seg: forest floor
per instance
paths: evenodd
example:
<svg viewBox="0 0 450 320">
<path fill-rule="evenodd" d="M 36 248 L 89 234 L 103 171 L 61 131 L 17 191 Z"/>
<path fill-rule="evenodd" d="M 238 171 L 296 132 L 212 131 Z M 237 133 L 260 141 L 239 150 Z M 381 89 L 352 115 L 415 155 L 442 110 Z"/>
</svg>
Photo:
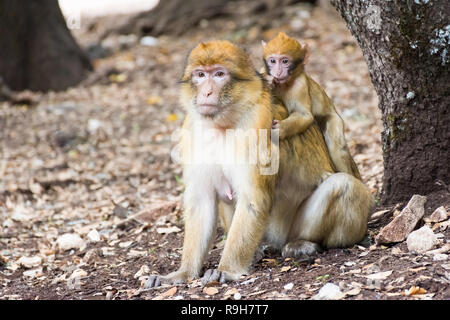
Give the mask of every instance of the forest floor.
<svg viewBox="0 0 450 320">
<path fill-rule="evenodd" d="M 438 256 L 409 252 L 405 242 L 384 246 L 374 245 L 374 237 L 405 204 L 384 208 L 377 206 L 373 211 L 387 210 L 382 218 L 369 224 L 367 244 L 343 249 L 334 249 L 318 254 L 314 261 L 306 262 L 270 254 L 253 263 L 250 274 L 235 282 L 205 286 L 195 279 L 187 284 L 145 290 L 143 285 L 150 274 L 166 274 L 178 268 L 183 238 L 181 195 L 183 190 L 180 165 L 171 161 L 170 152 L 176 143 L 171 137 L 174 130 L 181 125 L 184 114 L 178 103 L 178 81 L 187 51 L 201 40 L 216 38 L 230 39 L 248 50 L 258 71 L 262 66 L 260 41 L 269 39 L 282 30 L 308 43 L 311 51 L 307 72 L 323 86 L 345 121 L 348 144 L 365 182 L 376 197 L 381 189 L 383 165 L 380 137 L 382 125 L 376 94 L 371 84 L 366 64 L 357 44 L 338 15 L 328 8 L 312 8 L 299 5 L 287 7 L 283 18 L 272 22 L 273 27 L 265 30 L 249 23 L 220 19 L 202 22 L 198 29 L 189 30 L 183 37 L 162 36 L 157 39 L 112 35 L 102 42 L 103 48 L 91 46 L 91 53 L 101 55 L 106 46 L 112 54 L 94 60 L 95 70 L 83 84 L 63 92 L 28 93 L 38 103 L 33 105 L 0 103 L 0 299 L 311 299 L 327 282 L 337 285 L 342 293 L 338 299 L 450 299 L 450 261 L 444 252 Z M 91 21 L 83 21 L 81 29 L 73 31 L 79 43 L 85 47 L 97 42 L 101 33 L 125 17 L 104 17 Z M 224 243 L 224 236 L 220 231 L 205 264 L 209 268 L 217 266 Z M 434 248 L 442 248 L 450 239 L 448 223 L 429 223 L 440 239 Z M 442 204 L 439 200 L 426 203 L 425 218 Z"/>
</svg>

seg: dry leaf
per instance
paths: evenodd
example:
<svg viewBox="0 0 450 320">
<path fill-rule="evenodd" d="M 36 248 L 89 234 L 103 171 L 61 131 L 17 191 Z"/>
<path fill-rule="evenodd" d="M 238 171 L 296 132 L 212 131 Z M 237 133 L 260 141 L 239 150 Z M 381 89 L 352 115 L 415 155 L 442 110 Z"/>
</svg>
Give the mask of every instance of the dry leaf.
<svg viewBox="0 0 450 320">
<path fill-rule="evenodd" d="M 276 259 L 271 259 L 266 258 L 262 259 L 262 261 L 269 265 L 276 265 L 277 263 Z"/>
<path fill-rule="evenodd" d="M 363 271 L 359 268 L 357 269 L 353 269 L 348 271 L 348 273 L 353 274 L 358 274 L 362 272 Z"/>
<path fill-rule="evenodd" d="M 427 293 L 427 289 L 426 291 L 425 289 L 420 287 L 412 286 L 412 287 L 404 293 L 408 296 L 412 295 L 423 294 Z"/>
<path fill-rule="evenodd" d="M 172 297 L 177 291 L 177 287 L 174 287 L 170 288 L 170 289 L 166 291 L 161 294 L 164 297 Z"/>
<path fill-rule="evenodd" d="M 359 257 L 362 257 L 367 256 L 369 252 L 363 252 L 359 254 Z"/>
<path fill-rule="evenodd" d="M 172 113 L 168 115 L 166 119 L 169 122 L 173 122 L 177 120 L 178 120 L 178 115 L 173 113 Z"/>
<path fill-rule="evenodd" d="M 121 83 L 126 81 L 127 77 L 128 76 L 122 73 L 120 74 L 112 74 L 109 76 L 109 80 L 112 82 Z"/>
<path fill-rule="evenodd" d="M 371 215 L 370 220 L 371 221 L 375 220 L 381 217 L 386 213 L 390 211 L 391 210 L 381 210 L 376 212 Z"/>
<path fill-rule="evenodd" d="M 362 270 L 364 270 L 373 266 L 374 264 L 375 263 L 372 263 L 368 264 L 362 267 Z"/>
<path fill-rule="evenodd" d="M 262 290 L 258 291 L 248 294 L 248 296 L 253 296 L 261 294 L 267 291 L 268 290 Z"/>
<path fill-rule="evenodd" d="M 396 247 L 394 247 L 393 249 L 392 247 L 391 253 L 394 255 L 402 255 L 403 253 L 403 252 L 400 248 Z"/>
<path fill-rule="evenodd" d="M 220 291 L 217 288 L 213 287 L 206 287 L 203 289 L 203 293 L 207 294 L 208 295 L 212 296 L 218 293 Z"/>
<path fill-rule="evenodd" d="M 124 242 L 120 242 L 119 245 L 120 248 L 126 248 L 132 245 L 130 244 L 133 244 L 133 241 L 128 241 Z"/>
<path fill-rule="evenodd" d="M 371 274 L 364 276 L 367 278 L 373 280 L 383 280 L 390 276 L 392 274 L 393 270 L 390 270 L 390 271 L 374 273 L 375 274 Z"/>
<path fill-rule="evenodd" d="M 233 288 L 228 290 L 227 290 L 224 295 L 225 296 L 229 296 L 233 295 L 238 292 L 238 289 L 237 288 Z"/>
<path fill-rule="evenodd" d="M 207 283 L 206 282 L 205 287 L 210 287 L 219 286 L 221 285 L 219 281 L 211 281 Z"/>
<path fill-rule="evenodd" d="M 344 293 L 344 295 L 354 296 L 359 294 L 361 292 L 361 288 L 360 287 L 356 287 L 356 288 L 350 290 Z"/>
<path fill-rule="evenodd" d="M 171 226 L 173 227 L 161 228 L 157 228 L 156 231 L 161 234 L 165 234 L 176 233 L 181 231 L 181 229 L 175 226 Z"/>
<path fill-rule="evenodd" d="M 142 256 L 140 257 L 147 256 L 147 251 L 142 251 L 131 249 L 127 254 L 128 257 L 137 257 Z"/>
<path fill-rule="evenodd" d="M 73 279 L 86 277 L 88 274 L 85 270 L 81 269 L 77 269 L 71 274 L 70 278 Z"/>
<path fill-rule="evenodd" d="M 280 272 L 286 272 L 292 268 L 289 266 L 284 266 L 286 267 L 282 267 L 280 270 Z"/>
<path fill-rule="evenodd" d="M 426 269 L 426 267 L 419 267 L 417 268 L 409 268 L 408 271 L 414 272 L 418 272 Z"/>
<path fill-rule="evenodd" d="M 146 265 L 142 265 L 140 269 L 135 273 L 134 278 L 136 279 L 142 276 L 146 275 L 150 273 L 150 268 Z"/>
<path fill-rule="evenodd" d="M 151 96 L 147 98 L 147 104 L 150 105 L 157 104 L 161 102 L 162 102 L 162 98 L 159 96 Z"/>
</svg>

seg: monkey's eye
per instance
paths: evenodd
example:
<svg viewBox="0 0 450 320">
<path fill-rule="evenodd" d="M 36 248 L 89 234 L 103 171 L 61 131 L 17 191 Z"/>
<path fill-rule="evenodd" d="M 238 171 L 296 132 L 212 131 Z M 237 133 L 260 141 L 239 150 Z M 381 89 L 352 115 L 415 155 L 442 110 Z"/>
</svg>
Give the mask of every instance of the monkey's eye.
<svg viewBox="0 0 450 320">
<path fill-rule="evenodd" d="M 275 63 L 275 59 L 270 59 L 270 63 L 273 64 Z"/>
<path fill-rule="evenodd" d="M 222 71 L 218 71 L 215 75 L 218 77 L 222 77 L 226 74 Z"/>
<path fill-rule="evenodd" d="M 282 62 L 283 64 L 287 64 L 289 62 L 288 59 L 283 59 Z"/>
<path fill-rule="evenodd" d="M 205 74 L 202 72 L 198 72 L 197 76 L 200 77 L 205 77 Z"/>
</svg>

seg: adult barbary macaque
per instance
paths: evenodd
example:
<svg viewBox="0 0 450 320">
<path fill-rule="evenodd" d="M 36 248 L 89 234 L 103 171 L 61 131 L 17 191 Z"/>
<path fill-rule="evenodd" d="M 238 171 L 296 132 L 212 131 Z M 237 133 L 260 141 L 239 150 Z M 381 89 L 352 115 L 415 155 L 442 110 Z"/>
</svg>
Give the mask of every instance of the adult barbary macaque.
<svg viewBox="0 0 450 320">
<path fill-rule="evenodd" d="M 237 280 L 242 274 L 246 274 L 257 249 L 263 239 L 272 246 L 283 250 L 283 256 L 296 256 L 313 253 L 321 246 L 326 248 L 350 246 L 362 239 L 365 235 L 368 216 L 372 203 L 372 196 L 362 182 L 347 173 L 334 173 L 322 135 L 318 126 L 314 123 L 302 134 L 282 140 L 274 153 L 279 156 L 279 171 L 270 175 L 261 174 L 261 169 L 268 165 L 262 156 L 256 162 L 236 163 L 223 161 L 224 145 L 219 143 L 231 129 L 237 132 L 256 131 L 258 143 L 262 141 L 273 144 L 263 133 L 270 129 L 274 118 L 280 120 L 288 116 L 284 106 L 272 102 L 269 90 L 254 69 L 249 57 L 243 50 L 227 41 L 213 41 L 199 44 L 189 55 L 182 79 L 180 100 L 187 113 L 184 124 L 181 144 L 183 161 L 183 175 L 185 184 L 184 203 L 185 233 L 181 264 L 178 270 L 166 276 L 151 276 L 146 287 L 158 286 L 162 281 L 176 283 L 200 276 L 205 256 L 214 237 L 219 216 L 228 235 L 218 269 L 205 271 L 204 280 L 213 281 Z M 192 149 L 218 156 L 215 161 L 199 163 L 185 159 Z M 214 139 L 204 139 L 203 130 L 212 130 Z M 237 148 L 228 148 L 226 152 L 235 152 Z M 325 174 L 330 175 L 323 183 L 322 178 Z"/>
<path fill-rule="evenodd" d="M 349 152 L 345 139 L 343 121 L 338 114 L 332 101 L 326 94 L 322 87 L 305 73 L 305 62 L 308 52 L 306 45 L 302 46 L 296 39 L 292 38 L 281 32 L 280 34 L 266 44 L 263 41 L 264 61 L 266 68 L 266 77 L 273 88 L 273 93 L 281 100 L 288 110 L 290 116 L 279 122 L 275 119 L 273 127 L 280 129 L 280 138 L 283 139 L 303 132 L 316 120 L 322 130 L 333 164 L 338 172 L 345 172 L 353 175 L 357 178 L 361 179 L 359 171 Z"/>
</svg>

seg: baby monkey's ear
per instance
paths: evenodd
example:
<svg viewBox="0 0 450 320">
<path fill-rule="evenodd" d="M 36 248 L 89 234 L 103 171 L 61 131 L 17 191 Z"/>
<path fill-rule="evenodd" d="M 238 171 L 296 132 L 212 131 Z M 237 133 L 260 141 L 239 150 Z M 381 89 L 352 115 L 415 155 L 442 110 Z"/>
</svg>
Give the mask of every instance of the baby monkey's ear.
<svg viewBox="0 0 450 320">
<path fill-rule="evenodd" d="M 303 46 L 304 53 L 303 64 L 306 64 L 308 61 L 310 57 L 310 49 L 308 43 L 305 43 Z"/>
</svg>

